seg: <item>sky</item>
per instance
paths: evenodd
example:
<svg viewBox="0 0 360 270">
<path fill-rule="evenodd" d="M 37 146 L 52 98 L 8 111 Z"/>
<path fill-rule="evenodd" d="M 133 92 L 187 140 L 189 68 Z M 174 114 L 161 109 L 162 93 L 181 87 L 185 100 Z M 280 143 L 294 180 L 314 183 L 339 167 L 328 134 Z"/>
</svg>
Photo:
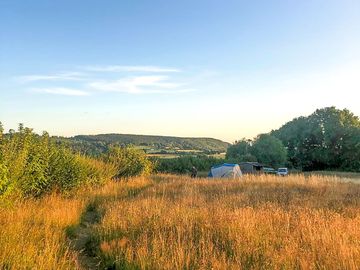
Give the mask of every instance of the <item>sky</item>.
<svg viewBox="0 0 360 270">
<path fill-rule="evenodd" d="M 17 127 L 18 123 L 22 123 L 40 133 L 45 130 L 52 135 L 70 136 L 80 134 L 122 133 L 199 137 L 212 137 L 231 142 L 245 137 L 252 138 L 259 134 L 268 132 L 301 115 L 308 115 L 320 107 L 335 106 L 340 109 L 347 108 L 360 117 L 360 0 L 251 1 L 203 0 L 192 1 L 144 0 L 119 1 L 69 0 L 56 1 L 50 0 L 1 0 L 0 5 L 0 119 L 6 130 Z"/>
</svg>

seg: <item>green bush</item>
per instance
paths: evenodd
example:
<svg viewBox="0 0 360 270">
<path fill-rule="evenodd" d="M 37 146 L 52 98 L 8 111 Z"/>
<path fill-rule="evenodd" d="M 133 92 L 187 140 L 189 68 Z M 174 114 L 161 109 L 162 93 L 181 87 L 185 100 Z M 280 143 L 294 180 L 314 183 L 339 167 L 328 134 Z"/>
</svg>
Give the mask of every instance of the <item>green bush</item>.
<svg viewBox="0 0 360 270">
<path fill-rule="evenodd" d="M 33 131 L 20 125 L 18 131 L 11 131 L 7 134 L 0 133 L 0 195 L 14 191 L 25 197 L 39 197 L 46 193 L 55 191 L 62 192 L 67 192 L 76 188 L 82 185 L 93 185 L 102 184 L 118 173 L 114 164 L 87 157 L 74 153 L 69 149 L 51 142 L 49 135 L 45 132 L 40 136 L 32 132 Z M 136 155 L 130 155 L 131 151 L 125 156 L 123 163 L 127 165 L 134 164 L 133 160 L 136 160 Z M 140 170 L 138 165 L 132 173 L 136 173 Z M 142 171 L 149 170 L 146 166 Z"/>
<path fill-rule="evenodd" d="M 8 173 L 9 173 L 8 169 L 4 164 L 0 164 L 0 195 L 4 194 L 8 187 L 10 183 Z"/>
<path fill-rule="evenodd" d="M 147 157 L 144 151 L 142 150 L 131 147 L 122 147 L 124 148 L 116 147 L 112 147 L 109 151 L 104 160 L 108 163 L 114 164 L 116 168 L 116 173 L 113 178 L 125 178 L 133 176 L 142 175 L 149 175 L 153 170 L 153 164 Z"/>
</svg>

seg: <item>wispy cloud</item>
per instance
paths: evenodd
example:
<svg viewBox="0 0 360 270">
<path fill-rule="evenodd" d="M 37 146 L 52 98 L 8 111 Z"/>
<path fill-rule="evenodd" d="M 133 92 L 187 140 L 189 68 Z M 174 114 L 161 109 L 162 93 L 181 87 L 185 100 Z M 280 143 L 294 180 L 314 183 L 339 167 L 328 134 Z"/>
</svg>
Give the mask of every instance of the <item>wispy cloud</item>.
<svg viewBox="0 0 360 270">
<path fill-rule="evenodd" d="M 89 95 L 89 93 L 85 91 L 76 89 L 59 87 L 54 87 L 52 88 L 32 88 L 31 90 L 32 92 L 50 94 L 57 95 L 76 96 L 85 96 Z"/>
<path fill-rule="evenodd" d="M 57 95 L 84 96 L 101 91 L 106 92 L 114 92 L 134 94 L 170 94 L 191 92 L 196 90 L 188 88 L 184 83 L 176 82 L 174 78 L 180 78 L 177 73 L 182 72 L 180 69 L 174 68 L 155 66 L 141 66 L 109 65 L 105 66 L 93 65 L 95 66 L 79 67 L 74 71 L 66 71 L 52 74 L 36 75 L 29 75 L 16 77 L 18 82 L 30 85 L 36 87 L 31 89 L 32 92 Z M 40 87 L 39 83 L 43 84 Z"/>
<path fill-rule="evenodd" d="M 48 75 L 29 75 L 16 77 L 16 79 L 20 80 L 22 82 L 26 82 L 45 81 L 62 81 L 66 80 L 75 81 L 84 80 L 85 73 L 79 72 L 62 72 L 64 73 L 60 73 Z"/>
<path fill-rule="evenodd" d="M 103 91 L 122 92 L 134 94 L 139 94 L 162 93 L 181 93 L 193 91 L 195 90 L 191 89 L 179 89 L 182 85 L 182 84 L 171 82 L 169 81 L 169 77 L 167 76 L 153 75 L 155 76 L 142 76 L 128 77 L 117 80 L 107 81 L 97 81 L 89 83 L 88 86 L 96 90 Z"/>
<path fill-rule="evenodd" d="M 88 71 L 105 72 L 145 72 L 158 73 L 181 72 L 181 70 L 176 68 L 165 67 L 153 66 L 131 66 L 114 65 L 110 65 L 106 66 L 86 66 L 82 68 Z"/>
</svg>

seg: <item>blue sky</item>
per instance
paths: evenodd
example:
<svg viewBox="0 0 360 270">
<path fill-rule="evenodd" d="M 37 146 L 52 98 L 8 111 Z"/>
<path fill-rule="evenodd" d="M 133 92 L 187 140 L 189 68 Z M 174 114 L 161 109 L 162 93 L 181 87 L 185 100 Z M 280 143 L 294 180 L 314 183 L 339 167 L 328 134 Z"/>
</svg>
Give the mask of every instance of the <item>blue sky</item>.
<svg viewBox="0 0 360 270">
<path fill-rule="evenodd" d="M 285 1 L 164 1 L 67 1 L 36 0 L 32 1 L 3 0 L 0 4 L 0 118 L 6 129 L 15 128 L 20 121 L 40 132 L 45 129 L 53 135 L 63 135 L 109 133 L 126 133 L 216 137 L 230 142 L 243 137 L 252 137 L 278 127 L 294 117 L 309 114 L 317 108 L 334 105 L 340 108 L 347 108 L 360 116 L 360 2 L 347 0 Z"/>
</svg>

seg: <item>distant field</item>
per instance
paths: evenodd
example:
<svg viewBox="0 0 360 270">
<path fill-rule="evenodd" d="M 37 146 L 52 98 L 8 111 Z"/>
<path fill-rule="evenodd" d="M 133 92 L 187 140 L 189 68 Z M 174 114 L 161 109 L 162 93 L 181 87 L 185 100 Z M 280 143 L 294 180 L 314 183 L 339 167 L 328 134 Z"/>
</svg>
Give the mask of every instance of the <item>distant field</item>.
<svg viewBox="0 0 360 270">
<path fill-rule="evenodd" d="M 338 177 L 353 178 L 360 178 L 360 172 L 348 172 L 330 171 L 311 171 L 313 172 L 305 173 L 306 174 L 317 175 L 334 176 Z"/>
<path fill-rule="evenodd" d="M 0 211 L 0 269 L 194 269 L 358 269 L 360 262 L 360 185 L 338 181 L 331 176 L 314 176 L 295 175 L 287 177 L 265 176 L 248 176 L 238 180 L 217 180 L 199 179 L 170 175 L 160 175 L 152 177 L 138 178 L 109 184 L 101 188 L 81 191 L 70 197 L 62 197 L 58 195 L 1 206 Z"/>
<path fill-rule="evenodd" d="M 350 172 L 346 172 L 328 171 L 313 171 L 311 172 L 307 172 L 303 173 L 306 175 L 310 175 L 317 176 L 315 175 L 326 176 L 331 176 L 336 177 L 341 180 L 348 181 L 348 180 L 353 181 L 359 181 L 360 184 L 360 173 Z"/>
<path fill-rule="evenodd" d="M 181 156 L 174 154 L 173 154 L 147 154 L 148 157 L 164 158 L 177 158 Z"/>
</svg>

